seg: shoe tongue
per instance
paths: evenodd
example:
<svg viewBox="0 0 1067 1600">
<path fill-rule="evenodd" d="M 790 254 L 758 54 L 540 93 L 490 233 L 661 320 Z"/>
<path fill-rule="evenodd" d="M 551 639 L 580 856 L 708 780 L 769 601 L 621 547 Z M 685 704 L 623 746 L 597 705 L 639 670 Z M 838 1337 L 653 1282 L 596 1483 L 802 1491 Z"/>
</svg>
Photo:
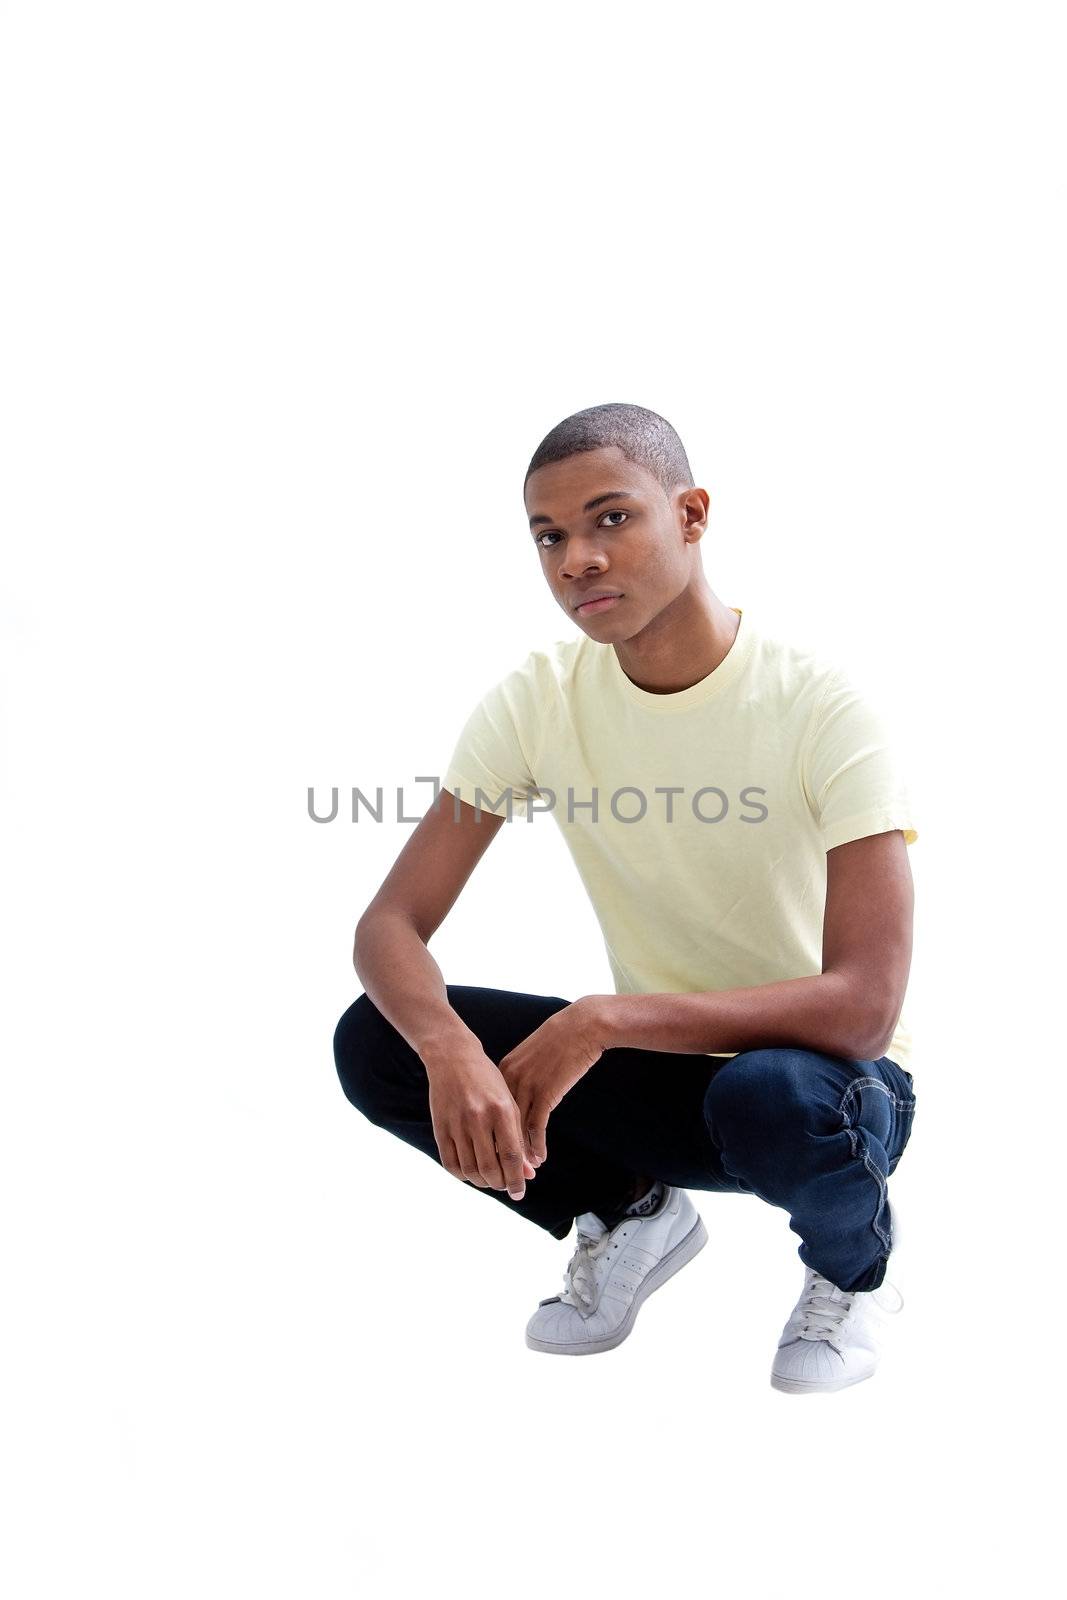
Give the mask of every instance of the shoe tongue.
<svg viewBox="0 0 1067 1600">
<path fill-rule="evenodd" d="M 576 1216 L 576 1231 L 580 1233 L 595 1239 L 608 1231 L 606 1223 L 594 1212 L 590 1211 Z"/>
<path fill-rule="evenodd" d="M 662 1181 L 657 1180 L 650 1188 L 643 1197 L 631 1203 L 625 1215 L 641 1217 L 650 1214 L 658 1208 L 662 1200 L 665 1188 Z"/>
</svg>

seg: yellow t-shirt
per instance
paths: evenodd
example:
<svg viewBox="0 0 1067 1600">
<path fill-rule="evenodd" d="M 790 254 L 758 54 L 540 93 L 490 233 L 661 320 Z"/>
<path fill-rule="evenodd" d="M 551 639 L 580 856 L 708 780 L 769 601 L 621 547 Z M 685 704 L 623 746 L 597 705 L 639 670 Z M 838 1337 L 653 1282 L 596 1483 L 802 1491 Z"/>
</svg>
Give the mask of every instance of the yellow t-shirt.
<svg viewBox="0 0 1067 1600">
<path fill-rule="evenodd" d="M 752 986 L 820 973 L 827 850 L 866 835 L 902 828 L 908 845 L 918 838 L 909 797 L 882 715 L 843 671 L 808 650 L 763 633 L 744 610 L 735 607 L 741 621 L 724 661 L 702 680 L 674 694 L 643 691 L 624 674 L 613 646 L 582 635 L 531 652 L 523 663 L 490 688 L 466 720 L 442 780 L 443 789 L 499 815 L 532 819 L 551 807 L 598 918 L 617 992 L 687 992 Z M 886 1054 L 907 1070 L 912 1056 L 911 1032 L 901 1016 Z"/>
</svg>

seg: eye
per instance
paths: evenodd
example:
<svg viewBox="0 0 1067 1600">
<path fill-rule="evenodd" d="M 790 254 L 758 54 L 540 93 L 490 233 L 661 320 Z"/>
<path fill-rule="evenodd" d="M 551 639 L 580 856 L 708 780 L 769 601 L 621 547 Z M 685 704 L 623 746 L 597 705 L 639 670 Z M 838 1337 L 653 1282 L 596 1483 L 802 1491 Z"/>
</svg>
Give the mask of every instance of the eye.
<svg viewBox="0 0 1067 1600">
<path fill-rule="evenodd" d="M 541 549 L 549 549 L 555 547 L 542 544 L 542 541 L 546 536 L 551 535 L 557 539 L 561 536 L 553 530 L 543 530 L 545 531 L 535 537 L 535 542 Z M 608 517 L 619 517 L 626 519 L 629 514 L 621 509 L 604 513 L 601 521 Z M 617 527 L 622 524 L 614 523 L 611 527 Z"/>
</svg>

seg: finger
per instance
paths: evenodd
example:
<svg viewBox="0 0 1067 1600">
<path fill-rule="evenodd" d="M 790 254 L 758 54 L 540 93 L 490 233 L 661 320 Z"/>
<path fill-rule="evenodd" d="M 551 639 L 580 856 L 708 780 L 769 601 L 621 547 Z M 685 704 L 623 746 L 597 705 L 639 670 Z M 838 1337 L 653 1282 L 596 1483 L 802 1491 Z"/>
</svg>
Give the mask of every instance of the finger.
<svg viewBox="0 0 1067 1600">
<path fill-rule="evenodd" d="M 532 1165 L 536 1165 L 535 1153 L 530 1136 L 528 1124 L 528 1113 L 525 1107 L 520 1105 L 517 1112 L 517 1120 L 518 1126 L 522 1131 L 522 1143 L 524 1158 Z"/>
<path fill-rule="evenodd" d="M 462 1135 L 456 1135 L 456 1145 L 460 1160 L 461 1171 L 463 1179 L 475 1186 L 484 1188 L 488 1186 L 481 1173 L 479 1159 L 470 1138 Z"/>
<path fill-rule="evenodd" d="M 451 1175 L 462 1181 L 461 1164 L 454 1140 L 449 1136 L 445 1134 L 438 1135 L 435 1129 L 435 1138 L 437 1143 L 441 1164 Z"/>
<path fill-rule="evenodd" d="M 531 1109 L 528 1124 L 528 1135 L 534 1161 L 539 1165 L 547 1159 L 547 1115 L 536 1107 Z"/>
<path fill-rule="evenodd" d="M 522 1142 L 517 1121 L 511 1116 L 502 1120 L 495 1130 L 496 1145 L 499 1162 L 504 1174 L 508 1191 L 511 1198 L 518 1201 L 524 1199 L 526 1178 Z"/>
<path fill-rule="evenodd" d="M 528 1111 L 525 1103 L 526 1097 L 521 1092 L 519 1097 L 512 1090 L 512 1099 L 516 1109 L 516 1125 L 521 1135 L 521 1142 L 523 1158 L 526 1163 L 535 1169 L 537 1164 L 535 1153 L 529 1137 L 528 1125 Z"/>
<path fill-rule="evenodd" d="M 478 1170 L 487 1187 L 502 1189 L 508 1187 L 494 1145 L 492 1124 L 479 1124 L 470 1130 Z"/>
<path fill-rule="evenodd" d="M 533 1178 L 536 1174 L 537 1164 L 534 1158 L 533 1151 L 525 1131 L 521 1140 L 523 1173 L 525 1178 Z"/>
</svg>

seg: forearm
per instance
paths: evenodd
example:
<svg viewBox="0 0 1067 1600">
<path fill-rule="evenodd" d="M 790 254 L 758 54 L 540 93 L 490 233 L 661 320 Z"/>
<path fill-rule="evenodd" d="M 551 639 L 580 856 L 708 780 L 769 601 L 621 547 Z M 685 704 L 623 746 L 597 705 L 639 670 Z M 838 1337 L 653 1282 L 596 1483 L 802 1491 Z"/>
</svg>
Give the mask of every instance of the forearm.
<svg viewBox="0 0 1067 1600">
<path fill-rule="evenodd" d="M 589 997 L 603 1048 L 626 1046 L 677 1053 L 732 1052 L 788 1045 L 856 1059 L 877 1059 L 888 1045 L 884 1033 L 850 980 L 839 973 L 826 973 L 751 987 L 702 992 L 603 995 Z"/>
<path fill-rule="evenodd" d="M 352 963 L 370 999 L 426 1064 L 439 1051 L 459 1044 L 479 1046 L 477 1038 L 449 1004 L 443 974 L 411 920 L 398 913 L 384 910 L 364 916 L 357 925 Z"/>
</svg>

